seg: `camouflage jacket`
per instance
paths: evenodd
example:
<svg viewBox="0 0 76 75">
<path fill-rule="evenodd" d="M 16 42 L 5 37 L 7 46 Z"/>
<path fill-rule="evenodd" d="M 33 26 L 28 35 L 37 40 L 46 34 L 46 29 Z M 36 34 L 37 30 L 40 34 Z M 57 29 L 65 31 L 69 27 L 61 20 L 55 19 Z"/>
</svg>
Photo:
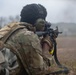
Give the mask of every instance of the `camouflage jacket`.
<svg viewBox="0 0 76 75">
<path fill-rule="evenodd" d="M 10 49 L 13 53 L 15 53 L 18 59 L 17 59 L 19 66 L 19 68 L 16 68 L 19 70 L 13 70 L 17 72 L 14 73 L 14 75 L 16 74 L 17 75 L 23 75 L 23 74 L 25 75 L 26 73 L 25 74 L 22 72 L 24 71 L 25 73 L 25 69 L 27 73 L 28 72 L 29 75 L 35 75 L 44 69 L 44 66 L 43 57 L 41 56 L 42 50 L 39 38 L 38 37 L 34 32 L 30 31 L 25 27 L 21 29 L 20 29 L 15 32 L 13 32 L 15 33 L 11 35 L 9 39 L 8 39 L 6 43 L 6 47 Z"/>
<path fill-rule="evenodd" d="M 7 53 L 8 54 L 10 53 L 11 56 L 8 57 L 15 56 L 16 54 L 15 60 L 17 60 L 17 65 L 18 65 L 17 67 L 12 69 L 10 73 L 10 75 L 24 75 L 28 73 L 28 75 L 45 75 L 45 74 L 44 72 L 47 66 L 48 65 L 44 62 L 42 52 L 42 48 L 41 46 L 39 37 L 35 34 L 33 30 L 35 29 L 29 24 L 25 23 L 15 23 L 20 25 L 16 25 L 5 37 L 6 38 L 1 39 L 5 42 L 5 47 L 11 51 L 12 52 Z M 12 58 L 7 58 L 10 59 Z M 6 53 L 7 51 L 8 51 L 7 49 Z"/>
</svg>

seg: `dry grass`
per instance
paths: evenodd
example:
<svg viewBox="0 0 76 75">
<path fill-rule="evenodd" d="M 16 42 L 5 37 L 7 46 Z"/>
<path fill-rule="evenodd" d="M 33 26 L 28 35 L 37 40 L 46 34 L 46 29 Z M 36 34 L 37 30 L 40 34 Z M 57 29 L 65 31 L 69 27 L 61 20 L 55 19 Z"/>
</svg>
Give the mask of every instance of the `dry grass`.
<svg viewBox="0 0 76 75">
<path fill-rule="evenodd" d="M 75 72 L 76 75 L 76 37 L 58 37 L 57 40 L 58 46 L 58 50 L 57 55 L 58 53 L 58 58 L 62 64 L 66 65 L 69 69 Z"/>
</svg>

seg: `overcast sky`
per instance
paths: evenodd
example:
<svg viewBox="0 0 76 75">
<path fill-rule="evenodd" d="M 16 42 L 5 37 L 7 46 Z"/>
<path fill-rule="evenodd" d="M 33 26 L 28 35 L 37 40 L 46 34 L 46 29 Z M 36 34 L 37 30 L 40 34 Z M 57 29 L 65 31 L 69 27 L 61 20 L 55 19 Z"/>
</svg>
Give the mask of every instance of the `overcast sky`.
<svg viewBox="0 0 76 75">
<path fill-rule="evenodd" d="M 46 7 L 48 13 L 47 18 L 47 20 L 54 23 L 59 22 L 72 22 L 76 23 L 76 0 L 0 0 L 0 17 L 9 17 L 11 14 L 11 16 L 20 15 L 21 10 L 23 7 L 24 6 L 28 4 L 34 3 L 38 3 L 41 4 Z"/>
</svg>

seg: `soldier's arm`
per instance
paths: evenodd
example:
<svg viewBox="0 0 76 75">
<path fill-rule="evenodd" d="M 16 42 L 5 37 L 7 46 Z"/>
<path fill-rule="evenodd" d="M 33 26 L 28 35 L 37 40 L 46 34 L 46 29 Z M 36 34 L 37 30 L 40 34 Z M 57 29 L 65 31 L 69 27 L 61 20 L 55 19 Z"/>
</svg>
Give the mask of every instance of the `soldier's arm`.
<svg viewBox="0 0 76 75">
<path fill-rule="evenodd" d="M 22 52 L 20 51 L 25 52 L 21 55 L 25 54 L 25 57 L 23 59 L 24 63 L 23 61 L 23 64 L 26 64 L 28 68 L 27 68 L 32 74 L 33 75 L 37 75 L 45 72 L 43 72 L 44 66 L 43 57 L 39 54 L 42 53 L 42 48 L 41 47 L 40 40 L 39 40 L 37 35 L 32 32 L 28 31 L 23 31 L 25 32 L 21 32 L 17 34 L 15 35 L 17 36 L 13 36 L 15 37 L 11 39 L 13 40 L 12 43 L 10 42 L 13 46 L 14 44 L 16 48 L 17 49 L 21 50 L 19 51 Z M 27 61 L 24 61 L 25 59 Z M 39 74 L 39 72 L 40 72 L 40 73 Z"/>
<path fill-rule="evenodd" d="M 12 41 L 10 42 L 9 40 L 9 44 L 14 45 L 12 46 L 17 47 L 15 48 L 19 50 L 21 55 L 19 56 L 23 56 L 24 53 L 24 57 L 20 57 L 23 58 L 21 60 L 23 61 L 22 64 L 26 64 L 27 66 L 28 67 L 23 66 L 26 68 L 33 74 L 31 75 L 40 75 L 45 74 L 45 68 L 43 58 L 41 55 L 42 53 L 42 48 L 40 42 L 40 40 L 39 40 L 37 35 L 32 32 L 28 31 L 21 31 L 19 32 L 10 39 Z"/>
<path fill-rule="evenodd" d="M 50 36 L 47 35 L 46 37 L 41 40 L 41 42 L 43 50 L 43 54 L 46 56 L 50 57 L 51 56 L 49 52 L 51 52 L 53 48 L 53 44 L 51 40 L 50 41 Z"/>
</svg>

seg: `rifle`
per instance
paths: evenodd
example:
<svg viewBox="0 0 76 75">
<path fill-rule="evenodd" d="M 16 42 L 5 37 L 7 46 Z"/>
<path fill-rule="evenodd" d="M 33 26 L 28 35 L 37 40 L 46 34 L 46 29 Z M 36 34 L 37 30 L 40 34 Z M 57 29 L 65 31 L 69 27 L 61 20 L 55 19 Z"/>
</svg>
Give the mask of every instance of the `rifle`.
<svg viewBox="0 0 76 75">
<path fill-rule="evenodd" d="M 46 22 L 45 24 L 45 28 L 44 31 L 37 31 L 36 34 L 40 37 L 41 36 L 46 37 L 46 35 L 49 35 L 52 42 L 53 42 L 54 50 L 53 54 L 52 54 L 54 57 L 55 61 L 59 68 L 62 68 L 63 70 L 52 72 L 49 74 L 59 74 L 63 73 L 68 74 L 69 73 L 69 69 L 61 64 L 58 59 L 57 56 L 57 44 L 55 39 L 59 36 L 58 35 L 62 33 L 61 31 L 60 33 L 57 26 L 55 30 L 52 28 L 51 27 L 51 23 Z M 47 75 L 49 75 L 48 73 Z"/>
<path fill-rule="evenodd" d="M 45 27 L 44 31 L 37 31 L 36 34 L 40 37 L 41 36 L 45 37 L 47 34 L 51 37 L 50 38 L 54 39 L 52 38 L 56 37 L 57 39 L 58 35 L 59 34 L 63 33 L 58 31 L 58 29 L 57 25 L 55 31 L 52 27 L 51 29 L 51 24 L 49 23 L 45 23 Z"/>
</svg>

